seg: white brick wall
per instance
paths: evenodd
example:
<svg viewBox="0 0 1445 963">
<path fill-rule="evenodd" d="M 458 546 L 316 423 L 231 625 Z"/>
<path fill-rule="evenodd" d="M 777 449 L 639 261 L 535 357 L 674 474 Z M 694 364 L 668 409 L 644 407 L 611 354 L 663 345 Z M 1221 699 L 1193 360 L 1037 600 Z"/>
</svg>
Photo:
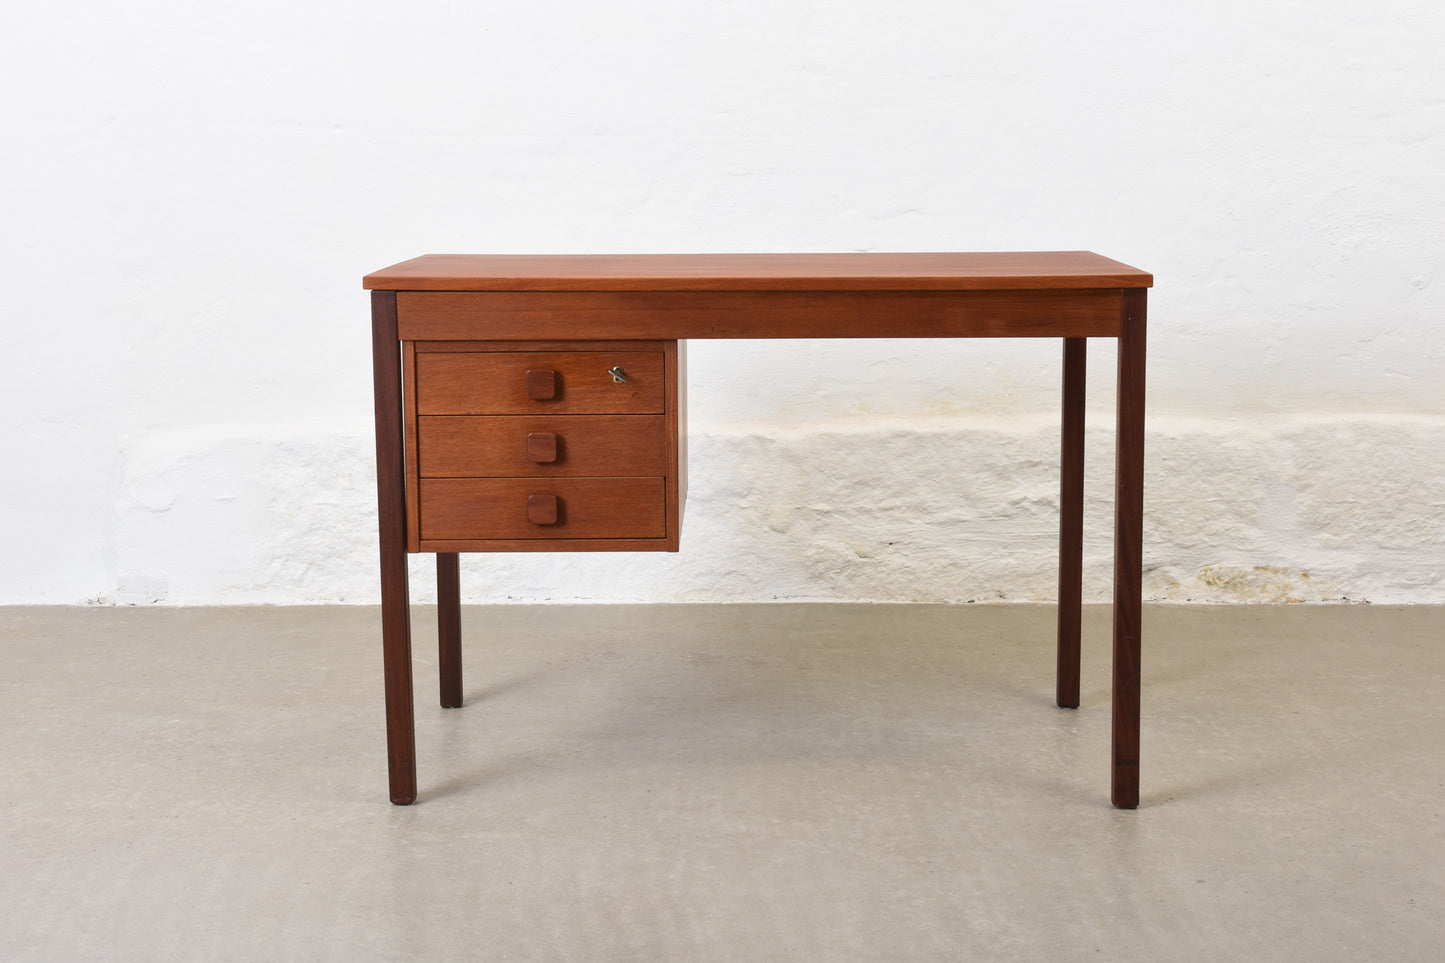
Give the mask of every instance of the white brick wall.
<svg viewBox="0 0 1445 963">
<path fill-rule="evenodd" d="M 0 261 L 7 271 L 0 336 L 0 490 L 8 549 L 0 555 L 0 602 L 372 600 L 369 342 L 361 274 L 421 252 L 1092 249 L 1152 271 L 1147 592 L 1162 598 L 1442 601 L 1441 440 L 1445 419 L 1445 133 L 1437 93 L 1445 87 L 1445 9 L 1434 3 L 1140 3 L 612 2 L 202 5 L 146 0 L 123 6 L 31 5 L 1 30 Z M 869 343 L 695 343 L 691 349 L 692 497 L 681 557 L 471 559 L 464 584 L 471 598 L 1041 598 L 1052 594 L 1052 410 L 1058 389 L 1056 345 Z M 1107 598 L 1107 451 L 1091 473 L 1089 596 Z M 1091 360 L 1091 438 L 1106 446 L 1113 399 L 1103 346 Z"/>
<path fill-rule="evenodd" d="M 470 600 L 652 601 L 861 600 L 950 601 L 1048 600 L 1055 596 L 1057 555 L 1057 428 L 1049 418 L 945 417 L 698 432 L 691 437 L 689 495 L 680 554 L 467 555 L 463 560 L 463 593 Z M 1439 602 L 1445 595 L 1445 497 L 1420 479 L 1445 476 L 1445 427 L 1401 419 L 1281 419 L 1240 431 L 1217 422 L 1158 419 L 1151 424 L 1146 483 L 1146 598 L 1171 600 Z M 103 600 L 130 603 L 375 602 L 377 588 L 370 436 L 321 426 L 303 434 L 255 433 L 218 439 L 178 435 L 131 451 L 118 516 L 116 587 Z M 1112 430 L 1101 424 L 1088 432 L 1085 595 L 1091 601 L 1109 601 L 1112 575 Z M 433 562 L 424 555 L 413 566 L 413 598 L 433 599 Z"/>
</svg>

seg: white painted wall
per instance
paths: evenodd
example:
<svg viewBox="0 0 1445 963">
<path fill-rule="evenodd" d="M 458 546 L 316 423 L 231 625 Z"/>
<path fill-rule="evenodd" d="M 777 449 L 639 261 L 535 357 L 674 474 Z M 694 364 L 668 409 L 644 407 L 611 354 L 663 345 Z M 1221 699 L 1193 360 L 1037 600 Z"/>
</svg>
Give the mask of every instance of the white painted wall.
<svg viewBox="0 0 1445 963">
<path fill-rule="evenodd" d="M 360 275 L 418 253 L 1093 249 L 1153 272 L 1146 590 L 1155 598 L 1445 600 L 1445 282 L 1445 12 L 1429 1 L 1016 2 L 1009 4 L 632 0 L 513 3 L 54 2 L 9 10 L 0 36 L 3 323 L 0 603 L 375 601 L 367 307 Z M 1049 342 L 697 343 L 691 345 L 692 490 L 681 555 L 467 557 L 464 589 L 470 599 L 1051 598 L 1058 346 Z M 1091 358 L 1089 594 L 1108 597 L 1111 356 L 1098 344 Z M 428 596 L 430 560 L 421 560 L 415 597 Z"/>
</svg>

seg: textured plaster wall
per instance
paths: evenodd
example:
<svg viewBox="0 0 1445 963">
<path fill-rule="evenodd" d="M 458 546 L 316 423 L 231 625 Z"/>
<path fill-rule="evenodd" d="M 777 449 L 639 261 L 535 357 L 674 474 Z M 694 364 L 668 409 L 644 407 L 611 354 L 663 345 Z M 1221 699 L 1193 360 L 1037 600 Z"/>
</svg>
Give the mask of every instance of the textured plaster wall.
<svg viewBox="0 0 1445 963">
<path fill-rule="evenodd" d="M 145 0 L 123 6 L 61 2 L 11 12 L 0 38 L 0 204 L 6 285 L 0 332 L 0 441 L 6 551 L 0 554 L 0 602 L 276 602 L 376 600 L 365 272 L 422 252 L 1094 249 L 1156 273 L 1151 309 L 1145 591 L 1166 599 L 1445 601 L 1445 282 L 1445 62 L 1437 53 L 1445 16 L 1436 3 L 1130 3 L 612 2 L 201 5 Z M 1039 599 L 1053 596 L 1058 346 L 1047 342 L 692 343 L 690 347 L 691 487 L 681 555 L 468 556 L 463 589 L 471 599 Z M 1112 354 L 1096 342 L 1091 353 L 1087 594 L 1109 593 Z M 430 559 L 417 560 L 415 597 L 429 596 Z"/>
</svg>

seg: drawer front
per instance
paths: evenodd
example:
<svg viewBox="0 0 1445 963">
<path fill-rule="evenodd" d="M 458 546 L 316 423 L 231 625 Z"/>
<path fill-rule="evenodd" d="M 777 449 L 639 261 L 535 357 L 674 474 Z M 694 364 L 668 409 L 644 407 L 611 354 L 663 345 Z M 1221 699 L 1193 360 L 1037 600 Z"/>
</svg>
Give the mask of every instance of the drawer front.
<svg viewBox="0 0 1445 963">
<path fill-rule="evenodd" d="M 447 352 L 418 352 L 415 363 L 417 415 L 578 413 L 634 413 L 661 414 L 664 410 L 664 354 L 660 351 L 623 351 Z M 620 368 L 622 382 L 610 372 Z"/>
<path fill-rule="evenodd" d="M 417 442 L 420 477 L 503 476 L 538 477 L 591 476 L 662 476 L 668 473 L 664 416 L 658 415 L 585 415 L 519 416 L 419 416 Z"/>
<path fill-rule="evenodd" d="M 504 478 L 432 478 L 419 481 L 421 540 L 666 538 L 666 479 L 659 477 L 633 478 L 576 478 L 554 479 Z"/>
</svg>

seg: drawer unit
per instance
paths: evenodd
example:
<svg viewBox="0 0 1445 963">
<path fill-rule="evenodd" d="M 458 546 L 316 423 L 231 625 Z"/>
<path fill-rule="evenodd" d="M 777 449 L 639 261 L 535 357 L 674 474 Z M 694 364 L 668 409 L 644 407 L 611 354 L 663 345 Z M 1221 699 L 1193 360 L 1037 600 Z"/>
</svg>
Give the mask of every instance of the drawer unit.
<svg viewBox="0 0 1445 963">
<path fill-rule="evenodd" d="M 412 552 L 677 550 L 685 487 L 685 423 L 680 375 L 683 355 L 679 342 L 449 342 L 403 341 L 408 529 L 408 547 Z"/>
</svg>

